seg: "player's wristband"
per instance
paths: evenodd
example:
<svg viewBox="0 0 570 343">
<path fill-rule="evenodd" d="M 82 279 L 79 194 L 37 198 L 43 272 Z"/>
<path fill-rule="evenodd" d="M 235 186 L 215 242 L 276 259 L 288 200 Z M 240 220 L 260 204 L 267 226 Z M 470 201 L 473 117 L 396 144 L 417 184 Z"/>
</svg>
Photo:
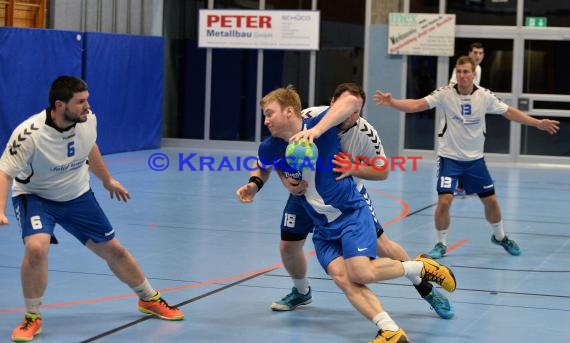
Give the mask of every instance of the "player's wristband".
<svg viewBox="0 0 570 343">
<path fill-rule="evenodd" d="M 264 184 L 264 182 L 260 177 L 256 176 L 251 176 L 248 182 L 252 182 L 252 183 L 256 184 L 257 188 L 258 188 L 258 192 L 261 190 Z"/>
</svg>

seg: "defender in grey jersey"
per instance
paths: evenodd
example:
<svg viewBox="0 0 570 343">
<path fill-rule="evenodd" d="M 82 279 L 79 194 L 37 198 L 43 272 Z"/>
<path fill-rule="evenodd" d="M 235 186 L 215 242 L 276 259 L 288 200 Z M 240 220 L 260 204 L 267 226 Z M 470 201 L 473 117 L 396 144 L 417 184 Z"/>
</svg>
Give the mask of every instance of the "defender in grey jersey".
<svg viewBox="0 0 570 343">
<path fill-rule="evenodd" d="M 509 254 L 517 256 L 521 253 L 519 246 L 505 235 L 500 208 L 495 193 L 493 181 L 485 164 L 483 153 L 484 143 L 485 113 L 503 114 L 505 118 L 554 134 L 559 130 L 559 121 L 547 119 L 536 119 L 515 108 L 509 106 L 500 100 L 489 90 L 474 84 L 476 62 L 471 57 L 463 56 L 457 60 L 456 67 L 457 83 L 440 88 L 422 99 L 394 99 L 390 93 L 377 91 L 374 98 L 378 105 L 386 105 L 407 113 L 413 113 L 436 107 L 443 113 L 438 124 L 438 164 L 437 183 L 438 201 L 435 213 L 435 225 L 439 241 L 428 254 L 433 258 L 441 258 L 446 254 L 447 244 L 447 235 L 450 224 L 450 209 L 453 199 L 453 192 L 456 188 L 458 180 L 461 179 L 467 193 L 477 193 L 484 205 L 486 218 L 493 230 L 491 238 L 492 243 L 502 246 Z"/>
</svg>

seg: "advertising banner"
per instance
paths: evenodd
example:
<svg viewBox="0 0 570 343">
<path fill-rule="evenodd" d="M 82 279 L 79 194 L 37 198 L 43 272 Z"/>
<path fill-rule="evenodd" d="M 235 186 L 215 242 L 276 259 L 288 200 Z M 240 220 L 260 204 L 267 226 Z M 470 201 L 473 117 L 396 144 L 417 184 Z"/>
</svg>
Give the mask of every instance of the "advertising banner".
<svg viewBox="0 0 570 343">
<path fill-rule="evenodd" d="M 320 11 L 278 11 L 256 10 L 200 10 L 199 17 L 199 47 L 208 48 L 270 49 L 293 50 L 319 50 Z"/>
<path fill-rule="evenodd" d="M 455 14 L 434 14 L 412 13 L 390 13 L 389 18 L 388 41 L 388 54 L 397 55 L 415 55 L 438 56 L 454 56 L 455 29 Z"/>
</svg>

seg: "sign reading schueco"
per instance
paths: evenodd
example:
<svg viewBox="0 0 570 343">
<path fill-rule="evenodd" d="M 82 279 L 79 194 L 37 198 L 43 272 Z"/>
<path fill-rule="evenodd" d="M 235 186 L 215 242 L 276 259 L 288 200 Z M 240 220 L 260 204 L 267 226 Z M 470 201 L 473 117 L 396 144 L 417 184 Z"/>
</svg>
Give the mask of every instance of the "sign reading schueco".
<svg viewBox="0 0 570 343">
<path fill-rule="evenodd" d="M 199 17 L 199 47 L 212 48 L 270 49 L 301 50 L 318 50 L 319 42 L 320 12 L 316 11 L 277 11 L 255 10 L 200 10 Z"/>
<path fill-rule="evenodd" d="M 455 29 L 455 14 L 430 14 L 408 13 L 390 13 L 389 18 L 388 41 L 388 54 L 416 55 L 439 56 L 454 56 Z"/>
</svg>

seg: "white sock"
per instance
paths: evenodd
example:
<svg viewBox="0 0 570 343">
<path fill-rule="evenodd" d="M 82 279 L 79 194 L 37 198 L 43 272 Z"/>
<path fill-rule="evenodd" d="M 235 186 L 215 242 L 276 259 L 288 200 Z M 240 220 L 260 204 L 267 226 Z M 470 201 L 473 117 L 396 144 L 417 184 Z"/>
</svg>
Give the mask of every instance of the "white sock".
<svg viewBox="0 0 570 343">
<path fill-rule="evenodd" d="M 449 229 L 445 229 L 447 230 L 436 230 L 438 239 L 438 241 L 446 246 L 447 246 L 447 237 Z"/>
<path fill-rule="evenodd" d="M 387 312 L 382 312 L 374 316 L 372 320 L 377 327 L 381 330 L 395 331 L 399 330 L 399 326 L 394 322 Z"/>
<path fill-rule="evenodd" d="M 413 277 L 409 278 L 414 286 L 418 286 L 422 282 L 422 278 L 419 276 L 415 276 L 417 277 Z"/>
<path fill-rule="evenodd" d="M 421 276 L 421 272 L 423 268 L 423 263 L 419 261 L 403 261 L 402 265 L 404 269 L 404 276 L 408 278 L 413 283 Z M 421 278 L 420 281 L 421 283 Z"/>
<path fill-rule="evenodd" d="M 40 308 L 43 301 L 43 297 L 38 297 L 40 298 L 25 298 L 25 304 L 26 312 L 37 314 L 40 314 Z"/>
<path fill-rule="evenodd" d="M 504 239 L 505 235 L 503 227 L 503 223 L 502 220 L 496 223 L 490 223 L 491 227 L 492 227 L 493 233 L 495 237 L 498 241 L 500 241 Z"/>
<path fill-rule="evenodd" d="M 306 277 L 301 279 L 292 279 L 293 282 L 295 287 L 301 294 L 306 295 L 309 291 L 309 283 Z"/>
<path fill-rule="evenodd" d="M 138 295 L 140 299 L 147 301 L 149 300 L 158 294 L 158 293 L 150 284 L 146 277 L 142 284 L 131 289 Z"/>
</svg>

